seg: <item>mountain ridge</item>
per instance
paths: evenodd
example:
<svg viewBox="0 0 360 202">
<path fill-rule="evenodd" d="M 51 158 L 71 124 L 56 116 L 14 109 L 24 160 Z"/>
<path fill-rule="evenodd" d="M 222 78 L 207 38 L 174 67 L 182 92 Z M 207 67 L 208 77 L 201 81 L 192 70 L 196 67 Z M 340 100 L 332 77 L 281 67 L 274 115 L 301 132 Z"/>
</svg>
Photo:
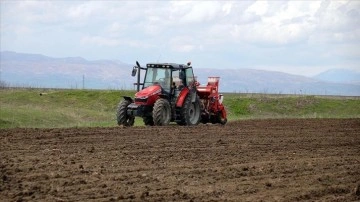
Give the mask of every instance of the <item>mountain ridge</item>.
<svg viewBox="0 0 360 202">
<path fill-rule="evenodd" d="M 80 57 L 74 57 L 56 58 L 38 54 L 19 53 L 8 51 L 2 51 L 0 59 L 1 71 L 1 81 L 14 85 L 28 85 L 38 87 L 74 88 L 115 89 L 134 89 L 133 83 L 137 80 L 130 76 L 133 65 L 125 63 L 119 60 L 95 60 L 91 61 Z M 194 73 L 201 84 L 206 84 L 208 76 L 220 76 L 220 91 L 224 92 L 259 93 L 294 94 L 333 95 L 343 95 L 360 96 L 360 84 L 327 82 L 320 79 L 284 73 L 285 72 L 260 70 L 247 68 L 233 69 L 194 68 Z"/>
<path fill-rule="evenodd" d="M 313 78 L 323 81 L 338 83 L 360 83 L 360 71 L 348 70 L 350 69 L 335 68 L 337 69 L 331 69 L 323 72 L 314 76 Z"/>
</svg>

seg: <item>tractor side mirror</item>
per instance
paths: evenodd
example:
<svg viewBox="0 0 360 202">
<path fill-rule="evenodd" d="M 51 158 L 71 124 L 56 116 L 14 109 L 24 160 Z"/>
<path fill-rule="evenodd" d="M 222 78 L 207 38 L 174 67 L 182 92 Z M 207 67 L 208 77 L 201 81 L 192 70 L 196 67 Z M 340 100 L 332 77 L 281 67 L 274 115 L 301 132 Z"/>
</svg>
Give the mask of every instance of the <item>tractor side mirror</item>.
<svg viewBox="0 0 360 202">
<path fill-rule="evenodd" d="M 131 76 L 132 74 L 133 78 L 136 74 L 137 72 L 137 67 L 135 66 L 134 65 L 132 72 Z"/>
</svg>

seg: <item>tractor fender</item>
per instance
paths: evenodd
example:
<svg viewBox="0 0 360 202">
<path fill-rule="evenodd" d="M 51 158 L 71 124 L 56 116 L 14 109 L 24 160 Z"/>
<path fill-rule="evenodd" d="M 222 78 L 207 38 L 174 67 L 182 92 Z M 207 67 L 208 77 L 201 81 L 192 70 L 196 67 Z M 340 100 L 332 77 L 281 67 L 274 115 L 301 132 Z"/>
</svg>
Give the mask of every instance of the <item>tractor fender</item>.
<svg viewBox="0 0 360 202">
<path fill-rule="evenodd" d="M 127 96 L 123 96 L 124 99 L 130 101 L 132 104 L 134 102 L 132 98 Z"/>
<path fill-rule="evenodd" d="M 169 96 L 166 94 L 160 94 L 158 95 L 161 99 L 162 98 L 169 100 Z"/>
<path fill-rule="evenodd" d="M 190 91 L 188 88 L 183 88 L 179 94 L 179 95 L 176 102 L 176 107 L 182 107 L 186 97 Z"/>
</svg>

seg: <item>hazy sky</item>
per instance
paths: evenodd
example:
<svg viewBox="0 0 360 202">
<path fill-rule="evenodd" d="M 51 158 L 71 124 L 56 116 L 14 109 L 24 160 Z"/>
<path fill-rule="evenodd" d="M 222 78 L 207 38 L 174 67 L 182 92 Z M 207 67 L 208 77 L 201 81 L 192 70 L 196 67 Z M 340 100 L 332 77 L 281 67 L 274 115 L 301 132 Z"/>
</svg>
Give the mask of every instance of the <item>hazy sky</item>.
<svg viewBox="0 0 360 202">
<path fill-rule="evenodd" d="M 149 62 L 170 62 L 185 63 L 192 60 L 194 68 L 251 68 L 280 71 L 302 75 L 311 76 L 331 68 L 344 68 L 360 70 L 360 1 L 247 1 L 110 1 L 72 1 L 68 0 L 44 1 L 1 0 L 1 52 L 6 50 L 29 53 L 37 53 L 55 57 L 74 57 L 79 56 L 89 60 L 104 59 L 116 59 L 132 64 L 138 59 L 142 64 Z"/>
</svg>

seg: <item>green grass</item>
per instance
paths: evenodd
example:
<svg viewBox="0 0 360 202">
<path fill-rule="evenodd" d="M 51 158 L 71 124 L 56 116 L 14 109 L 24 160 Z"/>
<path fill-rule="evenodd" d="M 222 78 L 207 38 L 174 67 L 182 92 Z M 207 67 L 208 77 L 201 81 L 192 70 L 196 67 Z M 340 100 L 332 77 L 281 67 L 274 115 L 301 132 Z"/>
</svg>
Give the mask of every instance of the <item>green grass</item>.
<svg viewBox="0 0 360 202">
<path fill-rule="evenodd" d="M 116 126 L 116 119 L 115 115 L 117 105 L 124 95 L 133 97 L 135 91 L 101 90 L 54 90 L 32 89 L 2 89 L 0 92 L 0 128 L 14 128 L 18 127 L 25 128 L 79 127 Z M 229 120 L 268 118 L 360 118 L 360 97 L 335 97 L 301 96 L 246 94 L 225 94 L 224 104 L 227 110 Z M 141 118 L 136 118 L 135 125 L 143 125 Z"/>
<path fill-rule="evenodd" d="M 360 118 L 360 97 L 322 96 L 287 95 L 275 95 L 257 94 L 253 95 L 243 94 L 227 94 L 223 104 L 228 108 L 230 120 L 239 119 L 268 118 Z"/>
<path fill-rule="evenodd" d="M 125 91 L 75 90 L 63 90 L 18 89 L 14 90 L 0 90 L 1 97 L 0 102 L 1 106 L 0 111 L 0 128 L 27 127 L 63 127 L 106 126 L 114 126 L 116 122 L 115 115 L 117 104 L 121 99 L 122 95 L 132 96 L 135 92 Z"/>
</svg>

